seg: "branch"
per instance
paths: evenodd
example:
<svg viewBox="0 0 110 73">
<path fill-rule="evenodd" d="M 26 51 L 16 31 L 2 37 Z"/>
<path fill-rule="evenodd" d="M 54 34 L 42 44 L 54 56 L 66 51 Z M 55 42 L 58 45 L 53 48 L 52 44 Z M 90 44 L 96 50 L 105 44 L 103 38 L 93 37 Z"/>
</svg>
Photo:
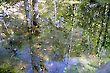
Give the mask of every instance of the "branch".
<svg viewBox="0 0 110 73">
<path fill-rule="evenodd" d="M 97 48 L 99 47 L 100 39 L 101 36 L 103 31 L 104 25 L 105 14 L 102 14 L 103 17 L 104 15 L 104 19 L 102 19 L 101 28 L 99 34 L 99 36 L 97 42 L 96 49 L 96 53 L 100 53 L 99 52 L 101 48 Z M 102 12 L 105 13 L 105 10 Z M 105 6 L 104 5 L 104 7 L 105 7 Z"/>
<path fill-rule="evenodd" d="M 101 28 L 99 34 L 99 36 L 97 41 L 96 50 L 99 46 L 100 38 L 102 34 L 103 28 L 103 24 L 104 22 L 102 18 Z"/>
<path fill-rule="evenodd" d="M 108 31 L 108 24 L 109 18 L 108 14 L 110 11 L 109 9 L 110 5 L 107 4 L 106 6 L 106 10 L 105 13 L 106 11 L 105 15 L 106 21 L 104 22 L 106 22 L 105 26 L 105 30 L 103 40 L 101 47 L 103 47 L 104 46 L 106 42 L 106 38 L 107 36 L 106 35 Z"/>
<path fill-rule="evenodd" d="M 80 1 L 64 1 L 64 3 L 75 4 L 80 4 L 82 2 Z"/>
</svg>

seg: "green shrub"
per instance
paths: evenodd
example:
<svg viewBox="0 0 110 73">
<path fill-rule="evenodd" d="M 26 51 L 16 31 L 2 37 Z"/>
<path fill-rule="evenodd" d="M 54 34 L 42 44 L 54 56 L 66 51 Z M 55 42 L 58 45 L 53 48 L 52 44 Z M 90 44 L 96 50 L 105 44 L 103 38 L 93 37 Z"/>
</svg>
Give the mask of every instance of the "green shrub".
<svg viewBox="0 0 110 73">
<path fill-rule="evenodd" d="M 0 68 L 0 73 L 15 73 L 13 69 L 9 68 Z"/>
</svg>

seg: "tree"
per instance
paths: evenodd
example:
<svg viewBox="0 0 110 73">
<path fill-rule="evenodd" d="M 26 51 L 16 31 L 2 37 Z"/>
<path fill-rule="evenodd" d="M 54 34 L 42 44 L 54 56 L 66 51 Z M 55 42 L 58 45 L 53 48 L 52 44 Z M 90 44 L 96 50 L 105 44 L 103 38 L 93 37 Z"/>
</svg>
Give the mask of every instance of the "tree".
<svg viewBox="0 0 110 73">
<path fill-rule="evenodd" d="M 96 46 L 93 48 L 93 52 L 100 52 L 102 47 L 106 47 L 107 49 L 107 44 L 106 44 L 108 40 L 107 41 L 108 37 L 107 38 L 108 33 L 107 33 L 109 29 L 108 27 L 109 27 L 108 23 L 109 25 L 109 9 L 110 5 L 109 7 L 109 2 L 105 1 L 102 3 L 102 2 L 98 0 L 94 1 L 90 0 L 90 1 L 88 0 L 84 0 L 86 1 L 82 1 L 82 2 L 79 6 L 78 14 L 76 18 L 79 20 L 77 22 L 78 26 L 79 26 L 85 30 L 88 30 L 84 32 L 88 32 L 91 34 L 89 34 L 91 37 L 90 36 L 91 40 L 90 42 L 92 43 L 92 42 L 96 43 L 92 45 Z M 97 38 L 97 42 L 95 41 Z M 93 36 L 96 35 L 95 37 Z M 94 42 L 93 40 L 94 38 Z"/>
</svg>

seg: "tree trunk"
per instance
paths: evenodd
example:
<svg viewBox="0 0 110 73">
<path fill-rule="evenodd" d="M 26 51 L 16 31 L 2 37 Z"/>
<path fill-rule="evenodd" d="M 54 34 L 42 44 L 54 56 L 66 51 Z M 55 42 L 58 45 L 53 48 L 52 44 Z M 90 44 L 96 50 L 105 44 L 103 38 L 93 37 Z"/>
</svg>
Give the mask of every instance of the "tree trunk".
<svg viewBox="0 0 110 73">
<path fill-rule="evenodd" d="M 32 13 L 31 15 L 31 11 L 34 11 L 30 9 L 34 9 L 30 7 L 32 7 L 31 4 L 31 0 L 25 0 L 24 3 L 25 8 L 26 18 L 27 24 L 29 28 L 26 29 L 29 30 L 30 35 L 29 39 L 31 42 L 29 42 L 30 47 L 29 45 L 30 49 L 31 58 L 32 70 L 33 72 L 31 73 L 37 73 L 37 70 L 38 72 L 34 59 L 34 55 L 33 57 L 34 53 L 31 47 L 32 47 L 32 43 L 33 43 L 32 38 L 33 33 L 32 29 L 33 21 L 33 17 L 34 17 Z"/>
<path fill-rule="evenodd" d="M 33 24 L 34 26 L 38 26 L 38 17 L 39 19 L 38 10 L 38 0 L 32 0 L 33 10 Z"/>
<path fill-rule="evenodd" d="M 30 2 L 32 1 L 28 0 L 25 0 L 24 3 L 26 16 L 27 25 L 30 26 L 31 26 L 31 22 L 33 22 L 31 20 L 32 16 L 30 12 L 31 8 L 30 7 Z"/>
</svg>

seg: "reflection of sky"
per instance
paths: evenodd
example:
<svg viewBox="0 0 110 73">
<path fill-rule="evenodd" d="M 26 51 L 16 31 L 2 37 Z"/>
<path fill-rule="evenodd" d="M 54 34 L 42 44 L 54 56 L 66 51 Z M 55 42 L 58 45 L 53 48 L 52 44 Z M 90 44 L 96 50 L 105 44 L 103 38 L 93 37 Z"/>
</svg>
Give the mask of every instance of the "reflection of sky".
<svg viewBox="0 0 110 73">
<path fill-rule="evenodd" d="M 65 70 L 66 64 L 65 63 L 60 61 L 61 62 L 53 61 L 49 61 L 51 62 L 46 62 L 45 64 L 48 69 L 48 73 L 64 73 L 64 68 Z"/>
<path fill-rule="evenodd" d="M 16 56 L 24 62 L 29 63 L 31 63 L 31 59 L 30 50 L 31 49 L 27 48 L 21 51 L 17 50 L 16 53 L 17 53 Z"/>
<path fill-rule="evenodd" d="M 64 58 L 64 60 L 62 61 L 51 61 L 45 62 L 45 64 L 48 69 L 48 73 L 64 73 L 65 68 L 70 68 L 69 71 L 70 69 L 69 73 L 71 73 L 73 72 L 71 66 L 72 68 L 73 64 L 74 66 L 78 65 L 79 62 L 77 58 Z M 71 72 L 71 71 L 72 71 L 72 72 Z"/>
<path fill-rule="evenodd" d="M 63 26 L 60 22 L 60 20 L 56 20 L 58 21 L 54 21 L 53 24 L 54 24 L 58 27 L 64 28 L 63 27 Z"/>
<path fill-rule="evenodd" d="M 79 62 L 77 58 L 64 58 L 64 60 L 62 61 L 49 61 L 45 62 L 45 66 L 47 67 L 48 71 L 47 73 L 64 73 L 64 71 L 67 66 L 70 67 L 73 65 L 77 65 Z M 18 54 L 16 56 L 24 62 L 28 63 L 27 64 L 26 69 L 26 73 L 32 73 L 32 68 L 31 59 L 30 50 L 31 49 L 27 48 L 21 51 L 18 50 L 16 53 Z M 37 68 L 39 66 L 40 58 L 36 56 L 35 55 L 35 60 Z M 42 73 L 40 70 L 38 73 Z"/>
<path fill-rule="evenodd" d="M 33 73 L 32 66 L 32 64 L 28 64 L 26 67 L 26 71 L 24 72 L 29 73 Z"/>
</svg>

